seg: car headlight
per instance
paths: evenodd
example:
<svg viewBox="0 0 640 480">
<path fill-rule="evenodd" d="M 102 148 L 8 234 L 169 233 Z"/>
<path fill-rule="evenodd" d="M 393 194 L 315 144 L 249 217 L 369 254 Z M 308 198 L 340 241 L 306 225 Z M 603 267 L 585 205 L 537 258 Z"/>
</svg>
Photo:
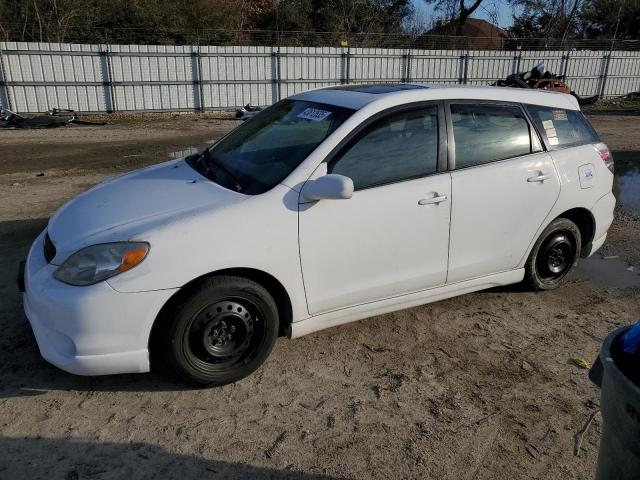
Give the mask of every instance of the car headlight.
<svg viewBox="0 0 640 480">
<path fill-rule="evenodd" d="M 116 242 L 110 243 L 98 244 L 83 248 L 70 256 L 53 274 L 56 279 L 65 283 L 77 286 L 84 286 L 97 283 L 129 270 L 142 262 L 146 257 L 149 251 L 149 244 L 145 242 Z"/>
</svg>

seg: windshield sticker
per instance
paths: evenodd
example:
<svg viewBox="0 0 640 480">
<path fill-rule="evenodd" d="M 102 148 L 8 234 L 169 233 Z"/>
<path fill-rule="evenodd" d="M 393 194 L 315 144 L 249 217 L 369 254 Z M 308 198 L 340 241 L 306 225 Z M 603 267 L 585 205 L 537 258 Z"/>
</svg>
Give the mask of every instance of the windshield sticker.
<svg viewBox="0 0 640 480">
<path fill-rule="evenodd" d="M 554 128 L 553 121 L 551 120 L 546 120 L 542 122 L 544 130 L 545 129 L 547 129 Z"/>
<path fill-rule="evenodd" d="M 327 118 L 333 112 L 309 107 L 296 116 L 300 118 L 313 121 L 321 121 Z"/>
<path fill-rule="evenodd" d="M 567 113 L 563 110 L 553 110 L 553 114 L 554 120 L 561 121 L 566 121 L 567 119 Z"/>
<path fill-rule="evenodd" d="M 548 138 L 549 144 L 552 145 L 558 145 L 559 143 L 558 137 L 550 137 L 552 138 Z"/>
<path fill-rule="evenodd" d="M 555 128 L 547 128 L 545 131 L 546 136 L 549 138 L 553 137 L 557 137 L 557 133 Z"/>
</svg>

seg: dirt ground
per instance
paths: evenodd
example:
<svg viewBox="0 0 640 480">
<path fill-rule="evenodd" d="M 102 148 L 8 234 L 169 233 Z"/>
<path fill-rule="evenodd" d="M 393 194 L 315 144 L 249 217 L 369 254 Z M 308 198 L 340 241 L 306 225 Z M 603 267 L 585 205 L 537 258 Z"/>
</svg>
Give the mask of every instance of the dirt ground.
<svg viewBox="0 0 640 480">
<path fill-rule="evenodd" d="M 536 294 L 517 286 L 480 292 L 327 330 L 293 341 L 281 338 L 267 363 L 251 377 L 223 388 L 194 390 L 155 374 L 85 378 L 64 373 L 42 360 L 26 320 L 15 283 L 17 265 L 53 211 L 66 200 L 110 175 L 166 159 L 170 153 L 198 146 L 227 132 L 235 123 L 204 116 L 173 116 L 115 120 L 111 126 L 0 131 L 0 384 L 0 479 L 249 478 L 329 479 L 334 478 L 535 479 L 591 479 L 594 475 L 602 422 L 598 415 L 582 439 L 582 448 L 576 453 L 576 436 L 599 405 L 599 392 L 571 358 L 594 359 L 607 332 L 640 318 L 637 268 L 629 270 L 629 265 L 640 265 L 640 220 L 635 209 L 621 205 L 603 253 L 618 259 L 591 259 L 562 289 Z M 612 115 L 600 112 L 590 118 L 627 170 L 640 167 L 640 114 Z M 616 190 L 633 188 L 627 180 L 616 183 Z"/>
</svg>

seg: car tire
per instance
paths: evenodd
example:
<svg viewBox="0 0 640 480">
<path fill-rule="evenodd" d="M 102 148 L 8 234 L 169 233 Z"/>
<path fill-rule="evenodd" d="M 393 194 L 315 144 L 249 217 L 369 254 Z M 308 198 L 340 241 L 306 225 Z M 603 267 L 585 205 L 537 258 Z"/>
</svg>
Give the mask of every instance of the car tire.
<svg viewBox="0 0 640 480">
<path fill-rule="evenodd" d="M 546 227 L 533 246 L 525 266 L 525 281 L 533 290 L 549 290 L 559 287 L 567 275 L 577 264 L 581 250 L 581 236 L 580 231 L 576 224 L 567 218 L 557 218 Z"/>
<path fill-rule="evenodd" d="M 198 386 L 218 386 L 234 382 L 251 374 L 266 360 L 276 342 L 279 327 L 278 308 L 271 295 L 263 286 L 246 278 L 234 276 L 215 276 L 207 279 L 192 289 L 168 314 L 161 341 L 168 365 L 182 381 Z"/>
</svg>

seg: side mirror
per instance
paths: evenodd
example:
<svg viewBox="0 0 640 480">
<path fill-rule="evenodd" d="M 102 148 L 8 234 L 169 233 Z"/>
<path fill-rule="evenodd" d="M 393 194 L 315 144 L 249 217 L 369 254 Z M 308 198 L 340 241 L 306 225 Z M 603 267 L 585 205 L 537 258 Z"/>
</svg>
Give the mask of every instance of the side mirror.
<svg viewBox="0 0 640 480">
<path fill-rule="evenodd" d="M 345 176 L 337 174 L 327 174 L 316 179 L 307 181 L 302 191 L 304 198 L 310 200 L 335 199 L 348 199 L 352 197 L 354 189 L 353 181 L 349 178 Z"/>
</svg>

